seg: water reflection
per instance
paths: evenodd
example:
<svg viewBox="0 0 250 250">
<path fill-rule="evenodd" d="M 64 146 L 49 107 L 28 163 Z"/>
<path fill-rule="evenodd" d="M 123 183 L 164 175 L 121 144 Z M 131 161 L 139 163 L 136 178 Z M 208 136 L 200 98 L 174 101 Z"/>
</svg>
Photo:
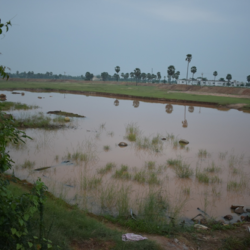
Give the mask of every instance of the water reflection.
<svg viewBox="0 0 250 250">
<path fill-rule="evenodd" d="M 189 106 L 188 109 L 189 112 L 192 113 L 194 112 L 194 107 L 193 106 Z"/>
<path fill-rule="evenodd" d="M 183 128 L 187 128 L 188 127 L 188 123 L 186 119 L 186 106 L 184 106 L 184 121 L 182 121 L 182 126 Z"/>
<path fill-rule="evenodd" d="M 134 100 L 133 103 L 134 108 L 138 108 L 140 103 L 138 100 Z"/>
<path fill-rule="evenodd" d="M 115 107 L 116 106 L 119 106 L 119 101 L 116 99 L 114 102 Z"/>
<path fill-rule="evenodd" d="M 171 104 L 167 104 L 165 107 L 167 113 L 171 114 L 173 111 L 173 106 Z"/>
</svg>

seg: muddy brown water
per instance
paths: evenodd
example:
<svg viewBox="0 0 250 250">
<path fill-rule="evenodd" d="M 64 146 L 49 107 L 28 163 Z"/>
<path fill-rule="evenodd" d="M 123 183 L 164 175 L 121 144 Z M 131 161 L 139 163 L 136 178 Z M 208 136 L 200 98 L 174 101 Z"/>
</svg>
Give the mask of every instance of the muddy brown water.
<svg viewBox="0 0 250 250">
<path fill-rule="evenodd" d="M 185 106 L 173 104 L 166 109 L 166 104 L 126 100 L 116 100 L 111 98 L 55 93 L 36 93 L 26 91 L 24 96 L 12 94 L 8 91 L 0 91 L 7 96 L 7 100 L 40 106 L 38 110 L 18 111 L 10 111 L 16 117 L 22 117 L 40 112 L 59 110 L 76 113 L 87 117 L 71 119 L 70 128 L 54 130 L 32 129 L 26 129 L 26 133 L 34 140 L 27 140 L 26 144 L 18 147 L 9 146 L 11 156 L 15 162 L 13 169 L 17 177 L 33 182 L 39 177 L 46 183 L 50 191 L 68 201 L 96 214 L 105 213 L 117 214 L 122 197 L 127 197 L 128 205 L 136 213 L 150 192 L 160 193 L 163 199 L 170 204 L 169 214 L 180 210 L 180 216 L 191 218 L 198 214 L 197 207 L 205 211 L 211 216 L 218 218 L 231 213 L 236 221 L 240 217 L 229 209 L 232 204 L 238 204 L 250 209 L 250 149 L 250 135 L 249 131 L 250 115 L 237 110 L 230 110 L 224 111 L 211 108 Z M 139 137 L 151 140 L 158 135 L 161 138 L 169 136 L 169 140 L 160 141 L 157 147 L 146 149 L 137 146 L 137 142 L 131 142 L 126 139 L 126 128 L 129 123 L 136 126 L 140 132 Z M 170 159 L 180 159 L 191 167 L 194 173 L 190 178 L 179 178 L 172 167 L 165 162 Z M 142 171 L 148 176 L 153 173 L 155 180 L 154 184 L 142 183 L 135 180 L 135 174 Z M 120 169 L 122 164 L 128 166 L 128 172 L 130 179 L 122 179 L 114 178 L 115 171 Z M 206 174 L 214 183 L 207 184 L 199 181 L 196 175 L 196 171 Z M 110 162 L 115 163 L 116 167 L 104 174 L 98 172 Z M 182 149 L 179 144 L 175 145 L 174 140 L 185 139 L 191 142 Z M 78 160 L 72 159 L 71 155 L 78 152 L 83 155 Z M 145 162 L 155 162 L 150 170 L 145 166 Z M 128 142 L 128 147 L 118 147 L 119 142 Z M 216 172 L 210 173 L 204 169 L 215 167 Z M 30 167 L 24 166 L 25 161 L 35 162 Z M 39 171 L 33 169 L 51 166 L 50 168 Z M 201 157 L 200 150 L 207 153 Z M 174 135 L 175 139 L 171 140 L 169 135 Z M 110 150 L 105 150 L 103 146 L 108 146 Z M 56 115 L 48 115 L 53 119 Z M 238 186 L 233 188 L 230 183 Z M 67 164 L 61 162 L 70 160 Z"/>
</svg>

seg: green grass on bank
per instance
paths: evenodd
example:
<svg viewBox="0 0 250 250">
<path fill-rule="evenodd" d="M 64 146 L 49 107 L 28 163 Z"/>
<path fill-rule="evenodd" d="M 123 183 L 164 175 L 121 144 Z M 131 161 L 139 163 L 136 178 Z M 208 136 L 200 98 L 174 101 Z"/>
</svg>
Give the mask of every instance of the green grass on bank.
<svg viewBox="0 0 250 250">
<path fill-rule="evenodd" d="M 87 82 L 82 81 L 76 82 L 50 82 L 14 81 L 8 80 L 10 81 L 0 81 L 0 89 L 4 90 L 11 89 L 17 89 L 21 90 L 30 89 L 40 89 L 58 91 L 58 90 L 75 91 L 99 92 L 103 93 L 120 94 L 141 97 L 148 97 L 169 99 L 178 100 L 184 100 L 202 102 L 210 102 L 217 103 L 223 105 L 229 104 L 244 103 L 250 107 L 250 99 L 236 98 L 218 96 L 204 95 L 197 95 L 181 93 L 168 93 L 168 91 L 160 89 L 156 86 L 137 86 L 133 83 L 127 83 L 127 85 L 121 85 L 114 83 Z"/>
<path fill-rule="evenodd" d="M 0 110 L 6 111 L 9 110 L 13 109 L 14 110 L 22 110 L 35 109 L 39 108 L 38 106 L 34 105 L 28 105 L 17 102 L 18 103 L 14 102 L 10 102 L 4 101 L 5 102 L 0 101 Z"/>
<path fill-rule="evenodd" d="M 82 211 L 67 204 L 62 200 L 49 195 L 45 203 L 44 215 L 45 227 L 45 232 L 51 230 L 47 238 L 52 241 L 54 245 L 59 245 L 63 249 L 73 249 L 72 244 L 73 242 L 77 242 L 81 248 L 74 248 L 77 249 L 93 249 L 90 247 L 93 243 L 94 249 L 117 249 L 121 250 L 125 249 L 136 250 L 156 250 L 160 248 L 155 243 L 148 240 L 137 242 L 122 242 L 122 233 L 108 228 L 102 223 L 88 216 Z M 29 191 L 21 184 L 11 182 L 11 183 L 8 187 L 16 196 Z M 34 235 L 38 235 L 37 226 L 37 222 L 39 217 L 38 212 L 34 218 L 31 225 Z"/>
</svg>

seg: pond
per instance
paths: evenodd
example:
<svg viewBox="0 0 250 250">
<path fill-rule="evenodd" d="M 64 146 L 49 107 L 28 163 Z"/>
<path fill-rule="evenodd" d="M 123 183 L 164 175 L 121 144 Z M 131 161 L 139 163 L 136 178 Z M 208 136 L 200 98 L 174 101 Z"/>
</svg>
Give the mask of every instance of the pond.
<svg viewBox="0 0 250 250">
<path fill-rule="evenodd" d="M 250 208 L 250 187 L 249 183 L 250 165 L 250 135 L 249 131 L 250 115 L 236 110 L 220 110 L 213 108 L 193 106 L 186 106 L 168 103 L 153 103 L 136 100 L 118 100 L 110 98 L 71 94 L 55 93 L 40 93 L 24 91 L 24 95 L 13 94 L 9 91 L 0 91 L 7 95 L 7 100 L 32 105 L 39 105 L 39 109 L 23 111 L 10 111 L 16 119 L 41 112 L 52 118 L 57 115 L 47 115 L 48 111 L 60 110 L 85 116 L 85 118 L 72 118 L 65 128 L 60 128 L 51 130 L 39 129 L 25 129 L 26 133 L 34 140 L 27 140 L 25 145 L 10 145 L 8 149 L 15 163 L 12 170 L 17 177 L 33 182 L 40 176 L 51 192 L 71 203 L 96 214 L 109 214 L 116 215 L 131 210 L 136 214 L 141 214 L 149 197 L 154 197 L 156 203 L 161 205 L 170 216 L 177 215 L 184 218 L 191 218 L 198 214 L 197 207 L 213 217 L 219 218 L 231 213 L 230 206 L 234 204 Z M 181 138 L 189 141 L 188 145 L 178 144 Z M 120 141 L 129 145 L 125 147 L 119 146 Z M 38 171 L 33 170 L 44 167 L 51 167 Z M 239 219 L 239 215 L 233 214 L 235 220 Z"/>
</svg>

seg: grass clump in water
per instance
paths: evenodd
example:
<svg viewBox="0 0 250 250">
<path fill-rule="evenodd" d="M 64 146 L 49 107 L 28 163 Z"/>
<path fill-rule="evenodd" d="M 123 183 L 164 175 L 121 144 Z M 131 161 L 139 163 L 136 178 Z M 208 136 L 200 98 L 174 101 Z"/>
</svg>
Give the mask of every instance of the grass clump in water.
<svg viewBox="0 0 250 250">
<path fill-rule="evenodd" d="M 200 170 L 196 169 L 196 177 L 198 180 L 200 182 L 208 184 L 210 180 L 209 176 L 205 173 L 201 172 Z"/>
<path fill-rule="evenodd" d="M 246 188 L 247 184 L 245 180 L 241 179 L 239 182 L 235 181 L 229 181 L 227 184 L 227 190 L 230 191 L 239 191 L 245 188 Z"/>
<path fill-rule="evenodd" d="M 136 173 L 133 179 L 133 180 L 138 182 L 141 183 L 145 183 L 146 181 L 147 176 L 145 171 L 140 171 Z"/>
<path fill-rule="evenodd" d="M 145 163 L 145 167 L 149 169 L 150 170 L 154 169 L 155 167 L 155 162 L 153 161 L 148 161 L 146 162 Z"/>
<path fill-rule="evenodd" d="M 170 166 L 176 166 L 180 164 L 181 164 L 181 160 L 179 159 L 174 159 L 170 158 L 172 159 L 167 160 L 167 164 Z"/>
<path fill-rule="evenodd" d="M 200 149 L 198 153 L 198 157 L 203 158 L 204 157 L 205 159 L 208 155 L 208 152 L 206 150 Z"/>
<path fill-rule="evenodd" d="M 109 151 L 110 150 L 110 146 L 106 145 L 104 146 L 103 147 L 104 151 Z"/>
<path fill-rule="evenodd" d="M 221 171 L 220 170 L 220 169 L 218 166 L 217 168 L 214 162 L 212 162 L 211 166 L 207 167 L 205 170 L 206 172 L 213 173 Z"/>
<path fill-rule="evenodd" d="M 65 123 L 66 121 L 65 122 L 65 117 L 61 116 L 57 116 L 59 117 L 55 117 L 53 120 L 53 122 L 60 123 Z"/>
<path fill-rule="evenodd" d="M 116 167 L 115 163 L 109 162 L 111 163 L 107 163 L 105 167 L 106 168 L 103 168 L 99 170 L 98 171 L 99 174 L 106 174 L 112 170 L 112 169 Z"/>
<path fill-rule="evenodd" d="M 185 163 L 183 163 L 181 162 L 180 164 L 176 165 L 174 169 L 177 176 L 181 178 L 188 178 L 193 175 L 193 171 L 194 170 L 190 169 L 190 165 Z"/>
<path fill-rule="evenodd" d="M 136 139 L 139 134 L 139 129 L 137 125 L 133 123 L 131 123 L 127 125 L 126 130 L 126 137 L 129 141 L 133 142 L 131 141 L 136 141 Z"/>
<path fill-rule="evenodd" d="M 168 161 L 167 159 L 167 164 L 173 168 L 177 176 L 181 178 L 188 178 L 193 175 L 193 171 L 194 170 L 190 169 L 190 165 L 184 162 L 183 163 L 181 159 L 169 159 Z"/>
<path fill-rule="evenodd" d="M 138 149 L 149 150 L 158 153 L 162 151 L 163 143 L 161 139 L 160 140 L 160 136 L 156 136 L 151 139 L 148 137 L 138 137 L 136 141 L 136 145 Z"/>
<path fill-rule="evenodd" d="M 125 179 L 131 179 L 131 174 L 128 173 L 128 166 L 124 165 L 121 165 L 121 166 L 120 170 L 116 170 L 115 174 L 113 176 L 114 178 Z"/>
<path fill-rule="evenodd" d="M 30 160 L 25 160 L 25 161 L 21 166 L 21 168 L 25 169 L 28 168 L 26 169 L 30 169 L 34 168 L 35 164 L 35 162 L 31 162 Z"/>
</svg>

